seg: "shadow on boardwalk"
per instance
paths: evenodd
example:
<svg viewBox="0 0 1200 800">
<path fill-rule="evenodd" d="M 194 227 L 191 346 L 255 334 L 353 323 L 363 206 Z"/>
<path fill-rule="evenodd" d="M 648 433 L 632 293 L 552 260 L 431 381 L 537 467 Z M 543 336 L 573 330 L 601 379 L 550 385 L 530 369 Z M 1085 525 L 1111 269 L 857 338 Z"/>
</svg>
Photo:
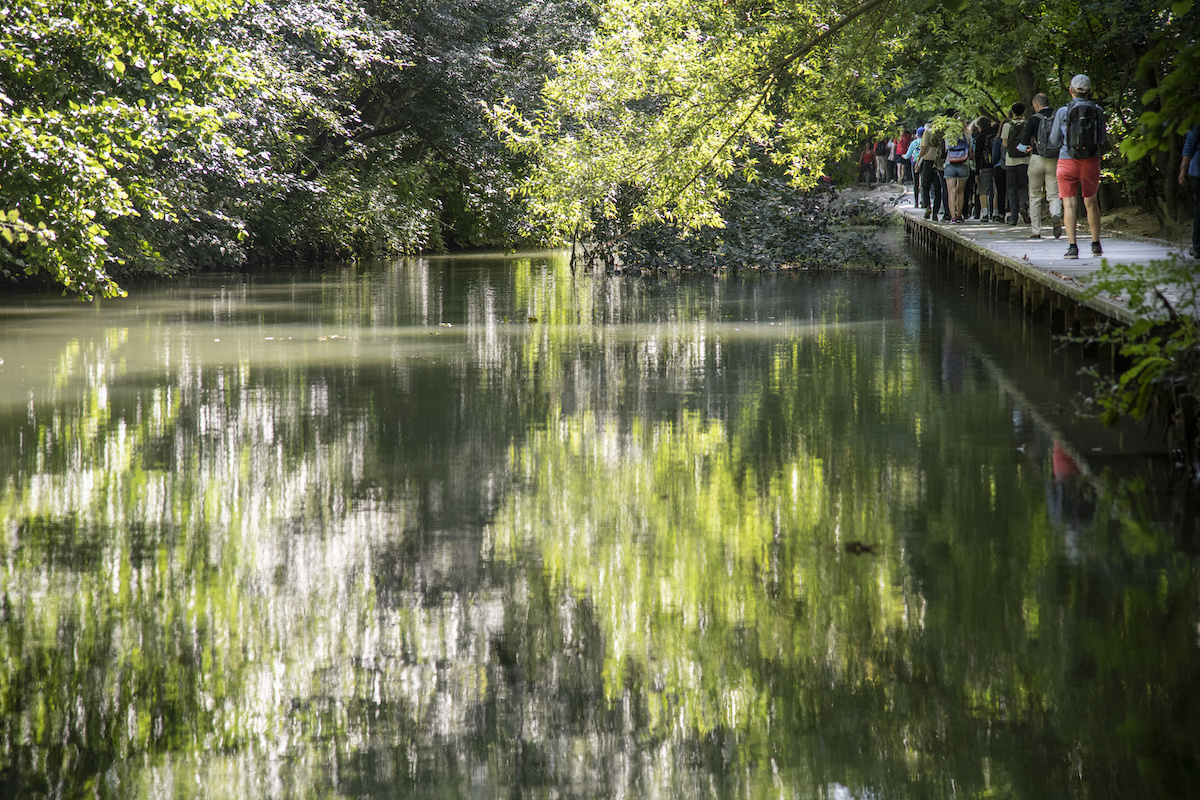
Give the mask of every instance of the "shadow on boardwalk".
<svg viewBox="0 0 1200 800">
<path fill-rule="evenodd" d="M 1127 322 L 1133 319 L 1119 297 L 1103 296 L 1086 301 L 1081 298 L 1087 277 L 1099 270 L 1104 261 L 1116 264 L 1146 264 L 1173 258 L 1191 260 L 1182 245 L 1160 240 L 1101 232 L 1103 256 L 1092 256 L 1086 224 L 1079 230 L 1079 259 L 1064 259 L 1068 244 L 1065 231 L 1060 239 L 1054 238 L 1050 226 L 1043 224 L 1042 239 L 1030 239 L 1031 229 L 1026 223 L 1013 226 L 1004 223 L 969 220 L 958 224 L 924 219 L 924 210 L 915 206 L 911 186 L 889 184 L 867 191 L 863 187 L 843 190 L 842 197 L 862 197 L 881 203 L 903 219 L 907 231 L 919 246 L 946 251 L 976 261 L 990 259 L 999 267 L 1040 285 L 1049 291 L 1083 304 L 1104 315 Z M 1169 298 L 1174 293 L 1164 288 Z"/>
</svg>

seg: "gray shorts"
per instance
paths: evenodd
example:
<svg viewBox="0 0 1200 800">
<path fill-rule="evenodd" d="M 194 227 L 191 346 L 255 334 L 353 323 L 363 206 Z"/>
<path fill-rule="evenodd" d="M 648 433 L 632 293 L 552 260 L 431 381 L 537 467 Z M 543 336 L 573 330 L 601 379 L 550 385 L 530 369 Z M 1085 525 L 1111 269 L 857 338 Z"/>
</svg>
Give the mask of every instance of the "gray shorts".
<svg viewBox="0 0 1200 800">
<path fill-rule="evenodd" d="M 978 172 L 976 180 L 976 190 L 978 195 L 982 196 L 986 196 L 991 193 L 994 187 L 994 168 L 984 168 Z"/>
<path fill-rule="evenodd" d="M 945 166 L 944 177 L 948 179 L 959 179 L 966 180 L 970 175 L 970 166 L 966 163 L 951 163 L 947 162 Z"/>
</svg>

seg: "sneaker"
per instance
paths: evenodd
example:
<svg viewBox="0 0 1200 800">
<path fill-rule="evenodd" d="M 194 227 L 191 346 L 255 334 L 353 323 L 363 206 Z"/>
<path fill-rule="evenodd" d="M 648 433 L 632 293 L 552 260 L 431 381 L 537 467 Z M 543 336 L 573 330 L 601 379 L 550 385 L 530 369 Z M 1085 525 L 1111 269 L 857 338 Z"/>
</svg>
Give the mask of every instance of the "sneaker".
<svg viewBox="0 0 1200 800">
<path fill-rule="evenodd" d="M 1010 226 L 1016 226 L 1018 223 L 1018 218 L 1015 216 L 1006 222 Z"/>
<path fill-rule="evenodd" d="M 1040 239 L 1042 238 L 1040 234 L 1036 233 L 1031 235 L 1027 238 L 1032 239 Z"/>
<path fill-rule="evenodd" d="M 1056 216 L 1052 217 L 1053 231 L 1054 236 L 1056 239 L 1061 237 L 1062 229 L 1061 218 Z"/>
<path fill-rule="evenodd" d="M 1020 213 L 1020 217 L 1025 224 L 1031 224 L 1031 219 L 1029 213 L 1023 210 Z"/>
<path fill-rule="evenodd" d="M 1078 259 L 1079 255 L 1078 249 L 1076 244 L 1070 244 L 1065 254 L 1064 253 L 1064 258 L 1069 259 Z"/>
<path fill-rule="evenodd" d="M 1091 251 L 1093 256 L 1099 256 L 1103 254 L 1103 250 L 1100 241 L 1092 241 L 1091 246 Z"/>
<path fill-rule="evenodd" d="M 924 219 L 928 221 L 931 217 L 931 210 L 927 208 L 926 209 L 924 213 Z"/>
</svg>

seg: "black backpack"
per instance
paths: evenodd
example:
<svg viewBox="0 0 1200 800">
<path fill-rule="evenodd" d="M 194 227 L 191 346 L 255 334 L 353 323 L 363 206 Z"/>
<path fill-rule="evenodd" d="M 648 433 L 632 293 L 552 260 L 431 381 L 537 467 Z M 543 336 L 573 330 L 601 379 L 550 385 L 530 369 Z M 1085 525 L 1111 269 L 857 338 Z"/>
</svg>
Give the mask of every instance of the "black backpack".
<svg viewBox="0 0 1200 800">
<path fill-rule="evenodd" d="M 976 140 L 976 152 L 978 155 L 978 165 L 980 169 L 992 168 L 994 165 L 992 155 L 992 145 L 995 138 L 994 134 L 981 135 Z"/>
<path fill-rule="evenodd" d="M 1053 123 L 1055 115 L 1055 110 L 1047 108 L 1037 114 L 1040 117 L 1038 129 L 1036 133 L 1035 144 L 1039 155 L 1052 158 L 1057 157 L 1057 153 L 1050 143 L 1050 137 L 1053 130 Z"/>
<path fill-rule="evenodd" d="M 1066 138 L 1067 153 L 1074 159 L 1084 159 L 1096 157 L 1100 151 L 1101 118 L 1100 107 L 1090 101 L 1084 101 L 1071 106 L 1067 115 Z"/>
<path fill-rule="evenodd" d="M 1021 142 L 1026 124 L 1026 120 L 1015 120 L 1011 122 L 1008 134 L 1006 149 L 1009 158 L 1023 158 L 1028 155 L 1017 150 L 1017 145 Z"/>
<path fill-rule="evenodd" d="M 875 144 L 874 150 L 875 154 L 881 156 L 886 156 L 888 149 L 886 140 L 881 140 Z"/>
</svg>

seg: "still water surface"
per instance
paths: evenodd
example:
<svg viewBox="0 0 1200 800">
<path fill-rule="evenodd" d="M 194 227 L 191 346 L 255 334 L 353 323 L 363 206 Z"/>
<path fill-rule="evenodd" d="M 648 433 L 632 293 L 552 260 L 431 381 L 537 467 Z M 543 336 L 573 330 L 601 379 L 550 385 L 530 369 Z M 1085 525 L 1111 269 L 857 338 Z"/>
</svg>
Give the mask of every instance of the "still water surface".
<svg viewBox="0 0 1200 800">
<path fill-rule="evenodd" d="M 1070 421 L 1078 368 L 1041 332 L 990 311 L 955 281 L 923 271 L 648 282 L 573 277 L 561 255 L 425 260 L 332 274 L 207 278 L 88 306 L 59 301 L 7 302 L 0 313 L 0 795 L 72 797 L 437 797 L 1164 798 L 1200 792 L 1197 558 L 1165 519 L 1170 487 L 1101 475 L 1117 453 L 1150 447 Z"/>
</svg>

